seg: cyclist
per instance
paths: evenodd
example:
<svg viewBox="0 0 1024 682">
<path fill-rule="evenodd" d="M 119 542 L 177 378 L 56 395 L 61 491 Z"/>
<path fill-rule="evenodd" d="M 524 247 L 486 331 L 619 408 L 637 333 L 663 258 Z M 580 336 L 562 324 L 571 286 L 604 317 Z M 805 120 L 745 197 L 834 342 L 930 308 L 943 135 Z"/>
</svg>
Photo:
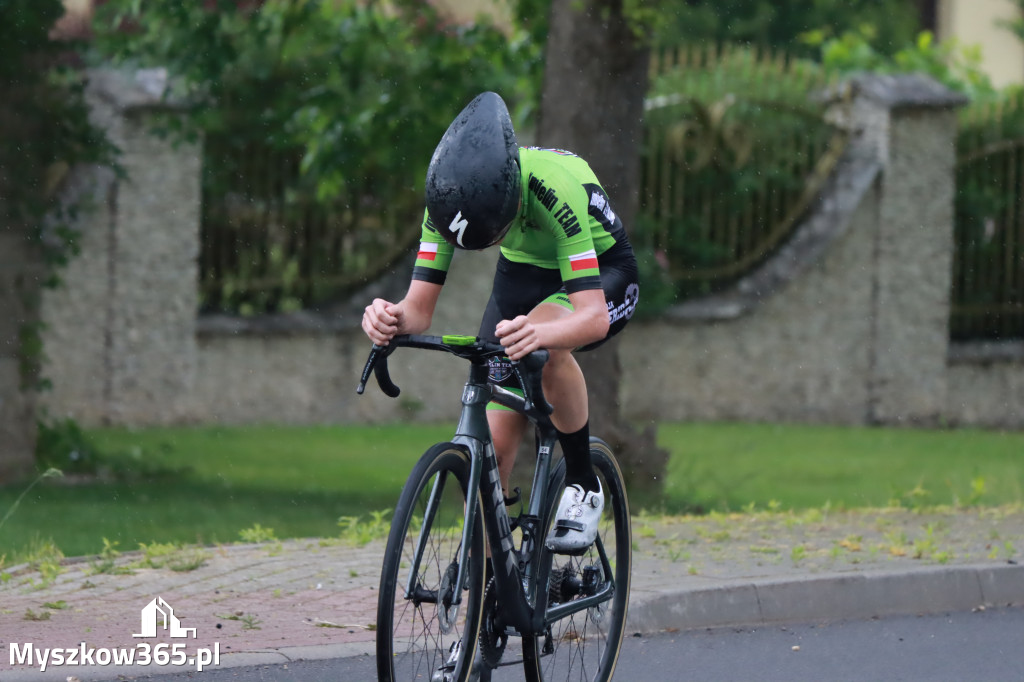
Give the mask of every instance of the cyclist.
<svg viewBox="0 0 1024 682">
<path fill-rule="evenodd" d="M 489 380 L 516 391 L 518 387 L 511 363 L 542 347 L 551 353 L 543 375 L 543 391 L 554 409 L 552 416 L 566 463 L 566 485 L 547 544 L 556 553 L 582 550 L 594 542 L 605 499 L 590 460 L 588 399 L 585 379 L 571 352 L 595 348 L 623 328 L 632 315 L 640 295 L 635 257 L 622 225 L 593 171 L 583 159 L 567 151 L 518 146 L 507 107 L 499 95 L 488 91 L 475 98 L 451 123 L 430 160 L 426 178 L 426 206 L 418 253 L 407 294 L 397 304 L 377 298 L 365 309 L 361 327 L 374 343 L 385 346 L 394 335 L 421 333 L 429 327 L 455 249 L 484 249 L 500 243 L 500 254 L 492 289 L 478 336 L 504 345 L 509 360 L 492 361 Z M 487 410 L 503 489 L 507 495 L 509 477 L 527 422 L 523 416 L 492 403 Z"/>
</svg>

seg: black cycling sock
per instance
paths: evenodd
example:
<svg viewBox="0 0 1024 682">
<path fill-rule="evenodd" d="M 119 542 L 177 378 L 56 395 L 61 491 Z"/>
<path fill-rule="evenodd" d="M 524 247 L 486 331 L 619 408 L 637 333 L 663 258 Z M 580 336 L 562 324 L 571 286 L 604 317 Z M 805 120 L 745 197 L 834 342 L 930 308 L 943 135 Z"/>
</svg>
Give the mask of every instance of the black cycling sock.
<svg viewBox="0 0 1024 682">
<path fill-rule="evenodd" d="M 582 486 L 584 490 L 596 492 L 599 488 L 599 483 L 592 466 L 589 443 L 589 421 L 579 431 L 569 434 L 558 431 L 558 439 L 561 446 L 566 465 L 566 486 L 577 484 Z"/>
</svg>

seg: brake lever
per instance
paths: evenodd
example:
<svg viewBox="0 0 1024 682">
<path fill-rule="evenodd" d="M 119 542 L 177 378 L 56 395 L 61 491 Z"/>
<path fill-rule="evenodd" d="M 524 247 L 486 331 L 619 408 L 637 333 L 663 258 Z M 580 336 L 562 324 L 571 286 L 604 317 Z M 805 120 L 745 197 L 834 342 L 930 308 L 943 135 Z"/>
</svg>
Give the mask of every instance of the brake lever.
<svg viewBox="0 0 1024 682">
<path fill-rule="evenodd" d="M 372 371 L 383 393 L 389 397 L 395 398 L 400 395 L 401 390 L 392 380 L 390 376 L 387 359 L 397 346 L 393 344 L 385 346 L 374 344 L 369 355 L 356 390 L 359 395 L 363 394 L 371 372 Z"/>
</svg>

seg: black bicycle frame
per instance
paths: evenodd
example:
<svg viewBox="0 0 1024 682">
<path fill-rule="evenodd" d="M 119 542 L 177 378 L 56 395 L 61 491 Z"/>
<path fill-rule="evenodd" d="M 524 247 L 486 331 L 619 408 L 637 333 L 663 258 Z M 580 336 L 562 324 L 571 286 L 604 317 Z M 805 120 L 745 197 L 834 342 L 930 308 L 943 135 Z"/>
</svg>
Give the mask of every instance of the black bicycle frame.
<svg viewBox="0 0 1024 682">
<path fill-rule="evenodd" d="M 375 370 L 377 380 L 385 394 L 395 398 L 400 392 L 388 375 L 386 357 L 398 346 L 447 351 L 471 360 L 470 374 L 462 395 L 462 408 L 453 443 L 467 448 L 471 461 L 469 491 L 478 490 L 481 501 L 491 509 L 483 515 L 503 621 L 524 635 L 542 634 L 550 623 L 608 600 L 614 592 L 614 583 L 609 579 L 595 594 L 557 605 L 548 613 L 547 574 L 538 576 L 543 539 L 539 537 L 547 510 L 544 506 L 551 482 L 553 450 L 558 434 L 549 417 L 551 409 L 544 398 L 540 382 L 541 371 L 548 355 L 543 351 L 532 354 L 514 366 L 524 388 L 523 397 L 489 382 L 486 358 L 500 354 L 501 348 L 476 341 L 471 345 L 462 337 L 403 336 L 394 338 L 390 347 L 374 348 L 364 370 L 358 393 L 362 392 L 371 370 Z M 537 434 L 537 456 L 527 512 L 516 519 L 523 538 L 518 549 L 514 546 L 512 523 L 506 506 L 486 413 L 486 405 L 492 401 L 525 415 L 535 425 Z M 414 598 L 415 582 L 424 543 L 439 502 L 445 482 L 439 477 L 428 501 L 405 593 L 406 598 Z M 460 604 L 469 556 L 473 528 L 477 522 L 477 504 L 466 504 L 453 605 Z M 606 576 L 614 575 L 599 536 L 596 547 Z"/>
</svg>

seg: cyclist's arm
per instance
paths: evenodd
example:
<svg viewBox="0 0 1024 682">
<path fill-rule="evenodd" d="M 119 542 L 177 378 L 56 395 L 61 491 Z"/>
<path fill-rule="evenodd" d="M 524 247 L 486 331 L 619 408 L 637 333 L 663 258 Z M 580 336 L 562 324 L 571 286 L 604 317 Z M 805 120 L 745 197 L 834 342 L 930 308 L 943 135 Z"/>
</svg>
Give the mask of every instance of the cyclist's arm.
<svg viewBox="0 0 1024 682">
<path fill-rule="evenodd" d="M 442 286 L 414 278 L 405 297 L 396 304 L 377 298 L 365 309 L 362 324 L 364 331 L 374 344 L 385 345 L 395 336 L 402 334 L 417 334 L 426 330 L 430 325 Z"/>
<path fill-rule="evenodd" d="M 397 303 L 392 303 L 383 299 L 375 299 L 364 311 L 362 327 L 367 336 L 377 345 L 385 345 L 397 334 L 419 334 L 429 327 L 435 307 L 451 261 L 454 249 L 441 238 L 434 227 L 428 214 L 425 210 L 421 228 L 421 237 L 413 270 L 411 283 L 405 298 Z"/>
<path fill-rule="evenodd" d="M 504 320 L 497 325 L 496 332 L 500 342 L 505 347 L 510 359 L 517 360 L 528 353 L 540 348 L 551 349 L 572 349 L 589 344 L 604 338 L 608 334 L 609 322 L 606 300 L 602 289 L 587 289 L 568 294 L 574 310 L 566 315 L 532 322 L 527 316 L 520 316 L 512 320 Z"/>
<path fill-rule="evenodd" d="M 418 334 L 426 331 L 429 327 L 442 289 L 441 285 L 419 280 L 412 280 L 405 297 L 398 305 L 402 307 L 404 314 L 404 318 L 399 326 L 397 334 Z"/>
</svg>

